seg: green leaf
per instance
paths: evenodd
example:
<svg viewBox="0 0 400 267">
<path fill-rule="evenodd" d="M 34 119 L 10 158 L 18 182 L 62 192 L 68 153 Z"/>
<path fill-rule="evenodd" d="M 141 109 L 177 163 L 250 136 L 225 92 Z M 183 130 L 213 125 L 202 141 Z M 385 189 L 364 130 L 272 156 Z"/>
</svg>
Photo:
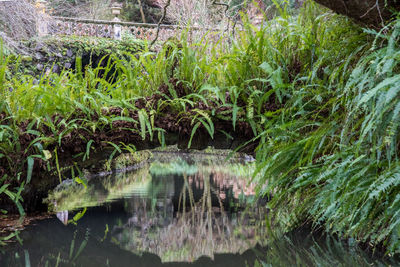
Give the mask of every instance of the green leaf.
<svg viewBox="0 0 400 267">
<path fill-rule="evenodd" d="M 268 62 L 264 62 L 258 67 L 262 70 L 267 74 L 270 75 L 272 74 L 274 70 Z"/>
<path fill-rule="evenodd" d="M 0 194 L 2 194 L 7 188 L 10 184 L 4 184 L 0 189 Z"/>
<path fill-rule="evenodd" d="M 188 148 L 192 147 L 191 146 L 192 140 L 198 128 L 201 124 L 201 122 L 197 122 L 193 128 L 191 132 L 191 134 L 188 144 Z"/>
<path fill-rule="evenodd" d="M 94 141 L 95 140 L 90 140 L 87 144 L 86 149 L 86 153 L 84 154 L 83 161 L 85 161 L 85 160 L 90 158 L 90 150 L 91 146 Z"/>
<path fill-rule="evenodd" d="M 146 128 L 147 114 L 144 112 L 146 111 L 140 110 L 138 113 L 140 125 L 141 131 L 140 131 L 142 139 L 143 140 L 145 140 L 146 134 Z"/>
<path fill-rule="evenodd" d="M 83 185 L 86 190 L 87 188 L 87 181 L 86 179 L 82 179 L 78 177 L 76 177 L 74 178 L 75 182 L 77 182 L 79 184 Z"/>
<path fill-rule="evenodd" d="M 31 156 L 27 158 L 27 166 L 28 164 L 27 174 L 26 183 L 29 183 L 31 181 L 33 168 L 34 166 L 34 158 Z"/>
<path fill-rule="evenodd" d="M 76 214 L 73 218 L 74 221 L 76 222 L 82 218 L 85 214 L 87 210 L 86 206 L 84 209 L 84 210 Z"/>
<path fill-rule="evenodd" d="M 50 151 L 48 150 L 44 150 L 42 151 L 46 160 L 48 160 L 52 158 L 52 155 Z"/>
</svg>

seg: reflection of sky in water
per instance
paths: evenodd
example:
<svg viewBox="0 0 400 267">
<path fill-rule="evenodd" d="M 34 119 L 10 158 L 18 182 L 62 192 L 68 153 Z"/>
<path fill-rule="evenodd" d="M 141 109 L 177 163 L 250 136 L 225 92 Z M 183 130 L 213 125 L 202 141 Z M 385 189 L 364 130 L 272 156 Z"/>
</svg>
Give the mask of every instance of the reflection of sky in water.
<svg viewBox="0 0 400 267">
<path fill-rule="evenodd" d="M 253 266 L 255 260 L 264 261 L 264 252 L 258 255 L 254 249 L 257 243 L 266 243 L 265 209 L 259 207 L 245 208 L 246 203 L 253 197 L 255 188 L 249 181 L 254 165 L 231 161 L 227 163 L 216 157 L 208 157 L 205 161 L 195 162 L 189 157 L 180 158 L 174 155 L 173 159 L 161 159 L 133 172 L 116 174 L 90 180 L 87 187 L 79 186 L 70 188 L 67 194 L 55 192 L 51 201 L 57 211 L 56 218 L 39 222 L 21 233 L 22 245 L 17 244 L 8 247 L 8 252 L 0 256 L 0 266 L 23 266 L 28 257 L 33 266 L 57 265 L 64 266 L 157 266 L 164 262 L 173 262 L 170 266 L 177 266 L 177 262 L 192 262 L 200 266 L 208 265 L 229 266 Z M 279 247 L 273 253 L 288 248 L 292 253 L 296 250 L 292 242 L 278 243 Z M 273 256 L 280 262 L 284 261 L 279 253 Z M 300 246 L 315 246 L 311 241 Z M 305 253 L 301 258 L 308 258 L 309 254 Z M 308 238 L 301 236 L 302 243 Z M 327 253 L 328 257 L 336 257 Z M 358 255 L 357 259 L 365 259 Z M 210 258 L 201 257 L 205 255 Z"/>
</svg>

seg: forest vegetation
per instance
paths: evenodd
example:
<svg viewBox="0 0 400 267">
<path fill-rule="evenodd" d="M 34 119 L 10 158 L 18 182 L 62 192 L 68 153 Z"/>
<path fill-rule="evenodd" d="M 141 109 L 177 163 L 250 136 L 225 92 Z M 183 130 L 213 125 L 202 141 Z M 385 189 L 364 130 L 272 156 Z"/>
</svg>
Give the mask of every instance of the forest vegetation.
<svg viewBox="0 0 400 267">
<path fill-rule="evenodd" d="M 249 141 L 240 147 L 254 151 L 257 166 L 254 176 L 259 196 L 272 194 L 271 201 L 266 205 L 275 210 L 272 221 L 287 231 L 305 223 L 312 223 L 315 228 L 323 227 L 326 231 L 376 247 L 382 247 L 387 254 L 398 254 L 400 250 L 400 64 L 400 16 L 387 17 L 370 27 L 365 27 L 372 21 L 365 21 L 360 25 L 309 0 L 305 1 L 300 8 L 293 8 L 288 1 L 271 1 L 257 11 L 265 16 L 260 26 L 253 25 L 243 8 L 239 18 L 242 29 L 216 43 L 206 36 L 194 42 L 187 42 L 187 33 L 165 43 L 157 52 L 145 41 L 138 51 L 104 58 L 105 64 L 98 66 L 82 66 L 81 59 L 77 59 L 75 70 L 64 70 L 59 73 L 44 73 L 40 76 L 24 75 L 20 70 L 21 57 L 12 52 L 12 46 L 0 48 L 0 196 L 1 212 L 6 213 L 16 209 L 23 216 L 29 204 L 24 204 L 24 197 L 34 194 L 36 186 L 40 185 L 39 173 L 54 174 L 58 183 L 65 178 L 59 166 L 90 159 L 93 153 L 108 148 L 110 158 L 122 152 L 136 150 L 135 145 L 145 140 L 165 146 L 167 133 L 174 132 L 186 137 L 188 149 L 196 137 L 208 135 L 211 139 L 219 132 L 230 138 L 233 133 L 240 133 Z M 144 6 L 153 7 L 162 6 L 162 2 L 142 0 Z M 146 13 L 146 21 L 156 21 L 159 15 Z M 267 18 L 270 4 L 277 14 Z M 52 1 L 55 10 L 62 1 Z M 79 172 L 72 164 L 72 173 Z M 169 22 L 176 21 L 171 13 Z M 219 12 L 209 15 L 218 18 Z M 220 23 L 217 18 L 213 25 Z"/>
</svg>

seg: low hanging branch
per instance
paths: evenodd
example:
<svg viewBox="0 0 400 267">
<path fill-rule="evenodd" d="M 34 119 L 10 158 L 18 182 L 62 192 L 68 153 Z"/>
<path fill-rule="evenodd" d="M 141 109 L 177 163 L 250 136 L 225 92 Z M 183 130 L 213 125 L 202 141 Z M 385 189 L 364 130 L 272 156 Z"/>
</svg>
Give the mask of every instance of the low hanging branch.
<svg viewBox="0 0 400 267">
<path fill-rule="evenodd" d="M 356 0 L 316 0 L 314 1 L 329 8 L 338 13 L 349 17 L 360 23 L 369 27 L 377 28 L 381 28 L 389 21 L 394 18 L 396 13 L 400 11 L 400 0 L 366 0 L 362 1 Z"/>
<path fill-rule="evenodd" d="M 150 44 L 150 47 L 152 47 L 157 40 L 159 36 L 160 27 L 166 16 L 167 9 L 170 5 L 171 4 L 171 0 L 168 0 L 163 9 L 163 14 L 159 21 L 157 25 L 157 30 L 156 35 L 154 39 Z"/>
</svg>

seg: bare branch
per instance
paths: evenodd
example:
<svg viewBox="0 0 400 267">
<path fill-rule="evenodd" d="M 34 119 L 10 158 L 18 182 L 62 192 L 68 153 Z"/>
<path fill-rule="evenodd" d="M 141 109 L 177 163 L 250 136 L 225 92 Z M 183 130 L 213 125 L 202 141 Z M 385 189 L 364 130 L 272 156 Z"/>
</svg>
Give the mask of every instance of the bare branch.
<svg viewBox="0 0 400 267">
<path fill-rule="evenodd" d="M 154 39 L 150 44 L 150 47 L 152 47 L 157 40 L 159 35 L 160 27 L 166 16 L 167 9 L 170 5 L 171 4 L 171 0 L 168 0 L 166 4 L 164 5 L 163 10 L 163 14 L 159 21 L 157 25 L 157 30 L 156 35 Z"/>
<path fill-rule="evenodd" d="M 214 5 L 225 6 L 225 15 L 229 9 L 229 5 L 225 3 L 221 2 L 217 2 L 217 0 L 213 0 L 211 3 L 211 5 Z"/>
<path fill-rule="evenodd" d="M 141 0 L 138 0 L 139 8 L 142 19 L 142 22 L 145 23 L 146 23 L 146 20 L 145 15 L 143 9 L 142 3 Z"/>
<path fill-rule="evenodd" d="M 30 2 L 26 0 L 20 0 L 18 1 L 14 1 L 0 2 L 0 36 L 8 47 L 13 47 L 15 51 L 21 52 L 21 49 L 27 50 L 27 48 L 23 48 L 20 43 L 21 40 L 26 40 L 36 35 L 36 23 L 38 19 L 42 16 Z"/>
</svg>

